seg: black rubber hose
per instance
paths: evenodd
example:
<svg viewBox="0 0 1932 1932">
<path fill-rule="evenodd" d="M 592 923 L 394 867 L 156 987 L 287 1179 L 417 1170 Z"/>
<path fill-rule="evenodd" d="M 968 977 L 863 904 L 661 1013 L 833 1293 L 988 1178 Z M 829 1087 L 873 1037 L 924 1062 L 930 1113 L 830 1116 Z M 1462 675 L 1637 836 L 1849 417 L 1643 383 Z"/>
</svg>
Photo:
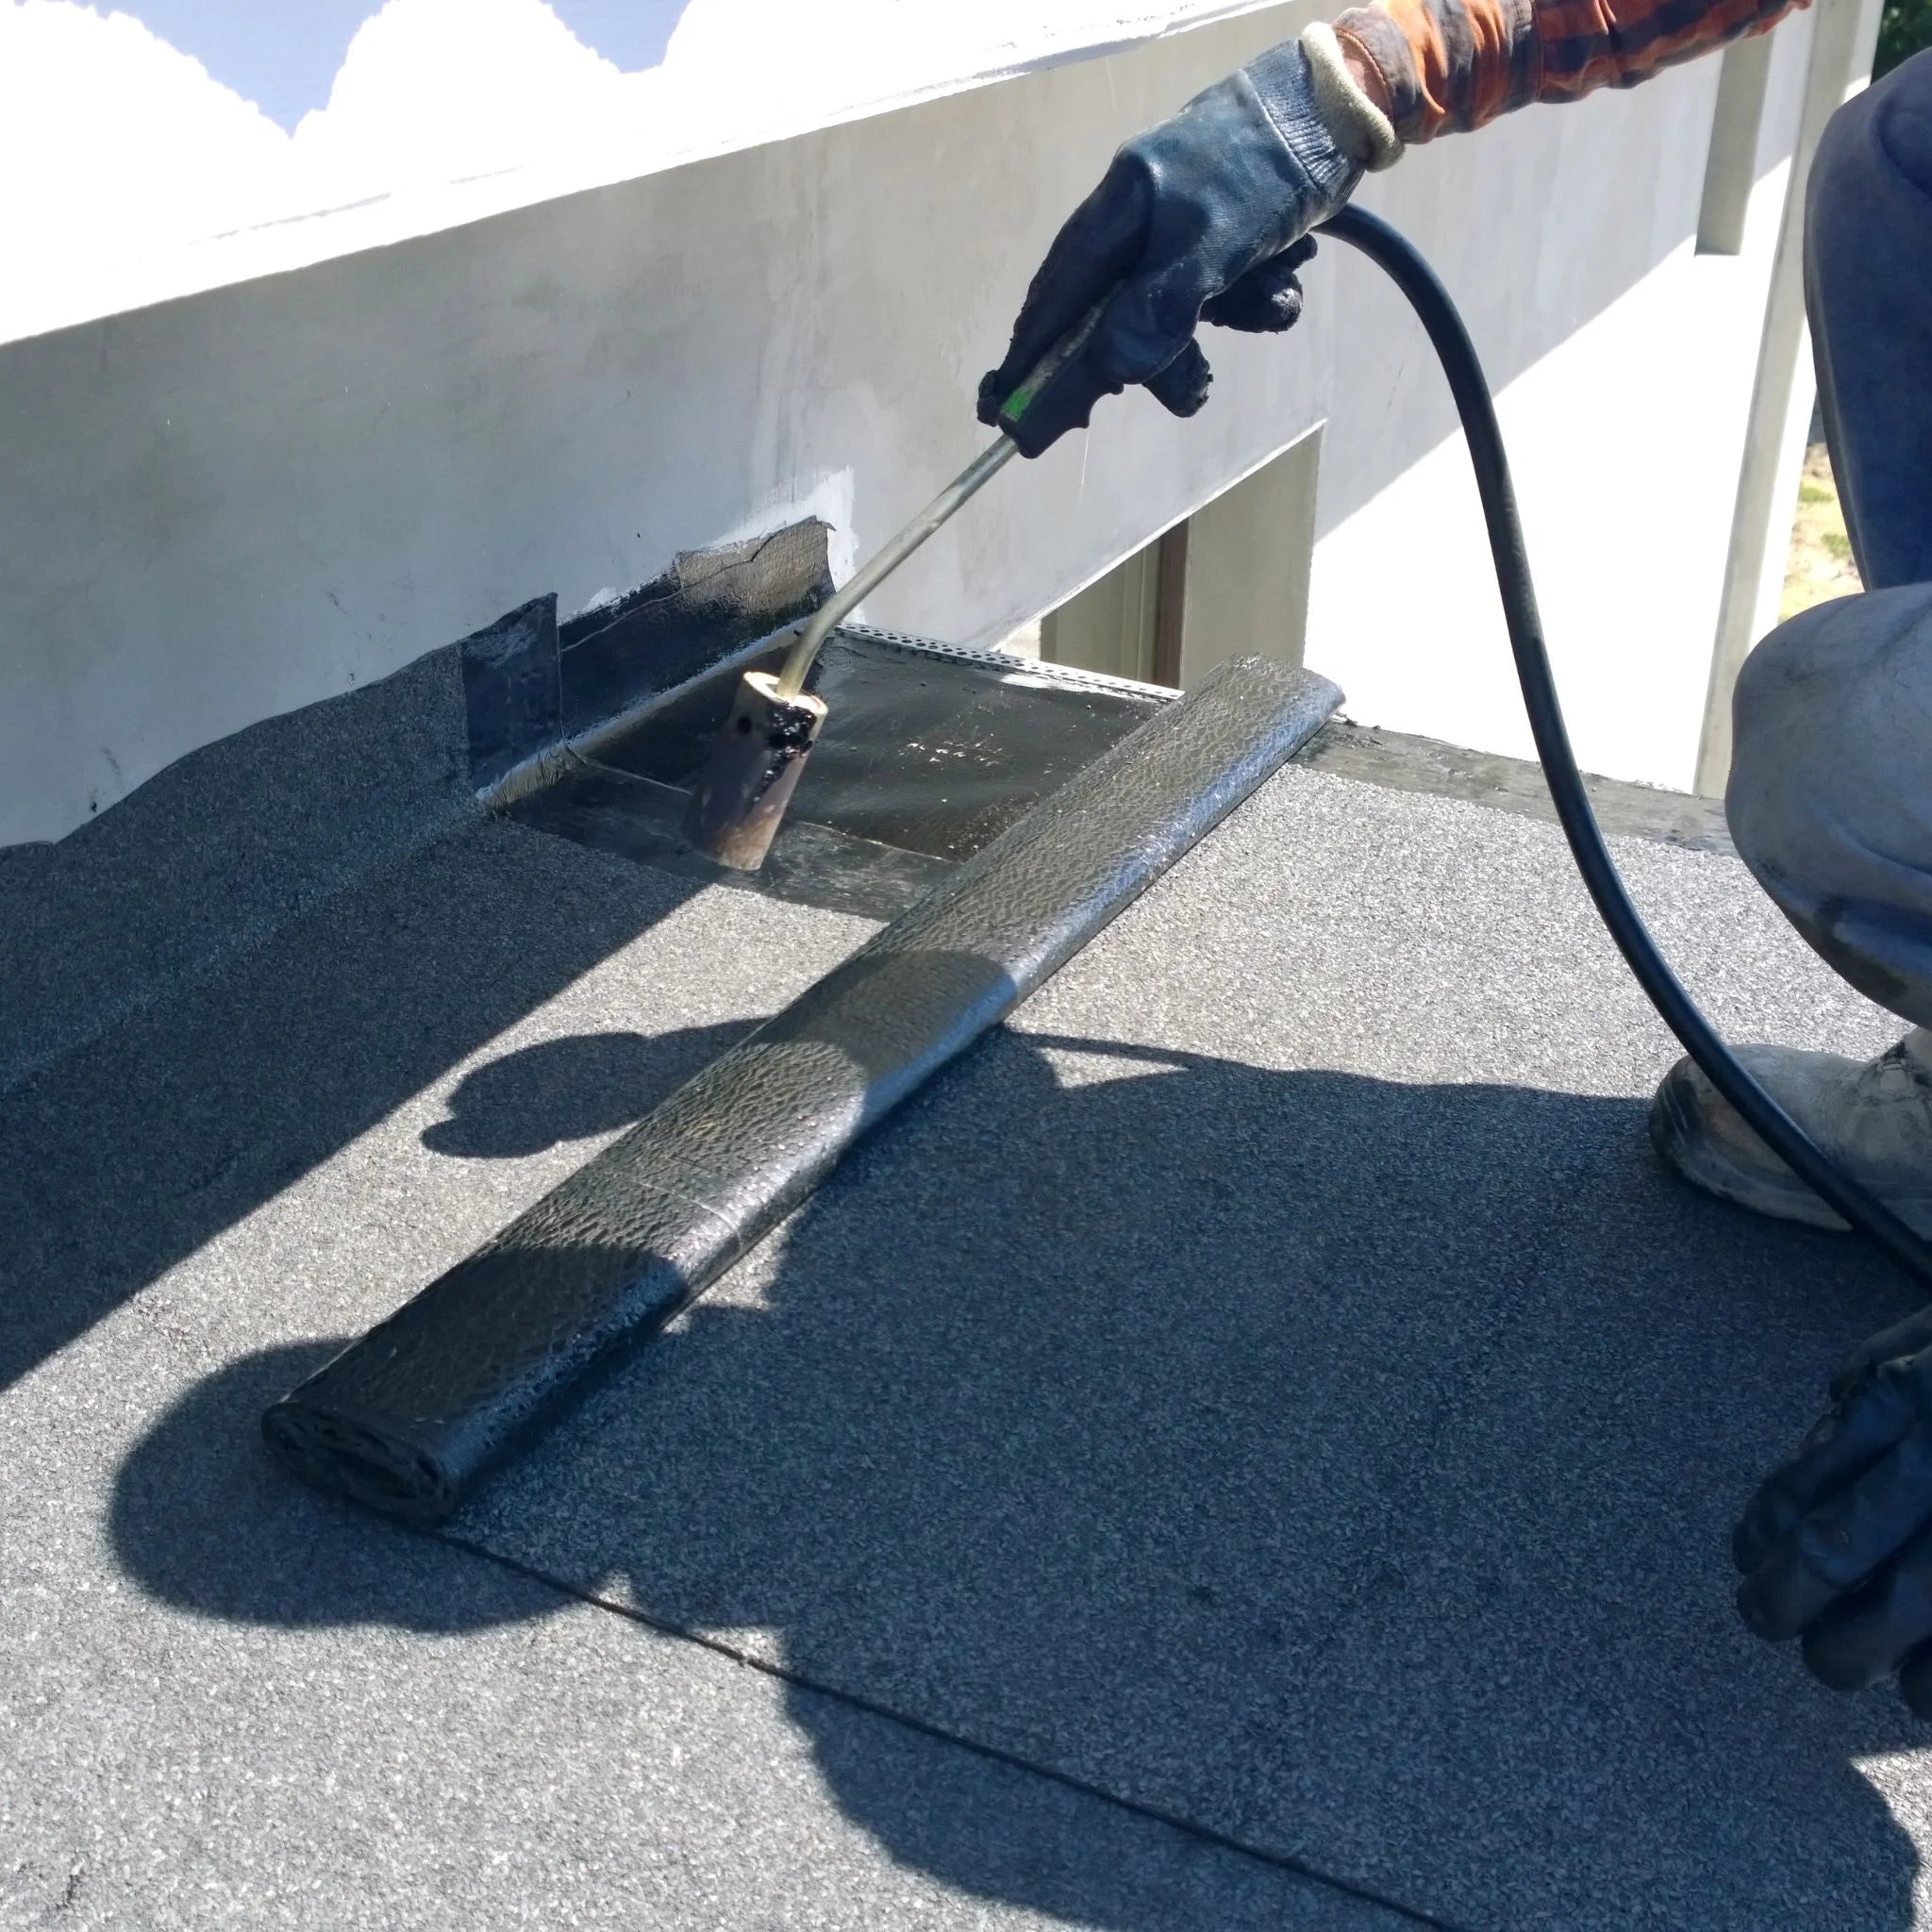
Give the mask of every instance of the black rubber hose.
<svg viewBox="0 0 1932 1932">
<path fill-rule="evenodd" d="M 1579 774 L 1557 699 L 1494 406 L 1475 348 L 1445 288 L 1417 250 L 1388 223 L 1351 206 L 1324 225 L 1322 231 L 1359 250 L 1387 273 L 1408 299 L 1440 358 L 1466 436 L 1488 529 L 1509 639 L 1533 738 L 1557 816 L 1582 879 L 1619 950 L 1654 1007 L 1712 1085 L 1771 1149 L 1831 1208 L 1927 1289 L 1932 1289 L 1932 1248 L 1890 1209 L 1838 1168 L 1724 1043 L 1659 954 L 1610 858 Z"/>
</svg>

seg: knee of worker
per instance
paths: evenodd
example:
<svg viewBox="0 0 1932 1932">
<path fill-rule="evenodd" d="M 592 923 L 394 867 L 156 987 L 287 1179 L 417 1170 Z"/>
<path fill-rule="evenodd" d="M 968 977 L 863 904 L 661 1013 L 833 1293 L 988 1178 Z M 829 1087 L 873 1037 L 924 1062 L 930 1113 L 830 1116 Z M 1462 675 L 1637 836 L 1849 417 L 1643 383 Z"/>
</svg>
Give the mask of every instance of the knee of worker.
<svg viewBox="0 0 1932 1932">
<path fill-rule="evenodd" d="M 1932 1025 L 1932 584 L 1834 599 L 1773 630 L 1746 661 L 1733 698 L 1733 760 L 1725 808 L 1739 853 L 1807 941 L 1859 990 L 1918 1024 Z"/>
</svg>

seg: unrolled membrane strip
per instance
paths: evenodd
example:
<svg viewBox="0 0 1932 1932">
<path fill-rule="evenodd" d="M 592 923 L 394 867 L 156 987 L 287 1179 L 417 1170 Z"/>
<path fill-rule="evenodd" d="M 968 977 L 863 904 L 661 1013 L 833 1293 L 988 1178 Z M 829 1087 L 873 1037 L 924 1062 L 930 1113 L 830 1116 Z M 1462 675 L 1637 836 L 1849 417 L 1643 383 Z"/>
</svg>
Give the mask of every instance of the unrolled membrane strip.
<svg viewBox="0 0 1932 1932">
<path fill-rule="evenodd" d="M 266 1412 L 262 1430 L 272 1451 L 301 1479 L 414 1524 L 446 1518 L 496 1461 L 584 1388 L 592 1373 L 664 1324 L 805 1198 L 859 1136 L 1034 990 L 1310 738 L 1341 699 L 1332 683 L 1309 673 L 1246 658 L 1228 661 L 1086 768 L 764 1025 L 722 1056 L 589 1163 Z"/>
</svg>

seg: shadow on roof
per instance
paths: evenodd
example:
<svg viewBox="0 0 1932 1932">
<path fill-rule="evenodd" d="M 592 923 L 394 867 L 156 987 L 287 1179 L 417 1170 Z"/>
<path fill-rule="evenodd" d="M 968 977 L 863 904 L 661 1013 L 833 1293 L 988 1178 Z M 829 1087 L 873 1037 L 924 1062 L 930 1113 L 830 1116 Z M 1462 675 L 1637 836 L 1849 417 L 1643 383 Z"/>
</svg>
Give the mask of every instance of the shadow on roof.
<svg viewBox="0 0 1932 1932">
<path fill-rule="evenodd" d="M 1647 1153 L 1638 1102 L 1507 1087 L 1410 1085 L 1006 1032 L 974 1051 L 857 1151 L 797 1220 L 510 1470 L 454 1525 L 458 1539 L 675 1628 L 719 1634 L 794 1675 L 791 1709 L 840 1803 L 901 1861 L 974 1894 L 1135 1931 L 1180 1922 L 1098 1866 L 1034 1856 L 1024 1819 L 974 1816 L 937 1766 L 920 1790 L 861 1759 L 817 1687 L 841 1691 L 1468 1924 L 1910 1925 L 1916 1852 L 1857 1762 L 1922 1742 L 1891 1699 L 1832 1697 L 1735 1623 L 1724 1539 L 1738 1501 L 1811 1412 L 1831 1351 L 1895 1313 L 1897 1287 L 1850 1243 L 1732 1213 L 1669 1182 Z M 286 1484 L 255 1447 L 258 1413 L 327 1352 L 304 1347 L 245 1357 L 192 1390 L 122 1471 L 111 1526 L 120 1560 L 147 1591 L 205 1614 L 295 1626 L 367 1624 L 457 1631 L 491 1614 L 419 1590 L 391 1530 Z M 574 1048 L 492 1069 L 462 1130 L 480 1151 L 545 1087 L 544 1133 L 608 1124 L 609 1094 L 592 1067 L 575 1120 L 553 1077 Z"/>
</svg>

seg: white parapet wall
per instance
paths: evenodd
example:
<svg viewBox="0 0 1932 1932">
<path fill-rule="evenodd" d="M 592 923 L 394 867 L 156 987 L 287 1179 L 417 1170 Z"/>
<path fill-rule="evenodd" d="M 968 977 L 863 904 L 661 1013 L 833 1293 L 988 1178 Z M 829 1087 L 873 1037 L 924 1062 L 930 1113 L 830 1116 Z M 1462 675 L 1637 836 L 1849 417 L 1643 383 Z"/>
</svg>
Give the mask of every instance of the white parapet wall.
<svg viewBox="0 0 1932 1932">
<path fill-rule="evenodd" d="M 183 754 L 258 720 L 378 678 L 547 589 L 569 609 L 651 575 L 672 555 L 817 511 L 834 524 L 836 567 L 885 536 L 984 441 L 970 402 L 1051 232 L 1125 136 L 1311 16 L 1311 8 L 1128 0 L 847 0 L 814 8 L 759 0 L 345 0 L 288 9 L 143 0 L 114 12 L 60 0 L 14 0 L 0 11 L 0 156 L 16 191 L 0 214 L 10 275 L 0 304 L 0 842 L 59 838 Z M 1580 749 L 1602 771 L 1683 784 L 1693 765 L 1770 261 L 1768 242 L 1724 259 L 1691 255 L 1720 70 L 1715 62 L 1412 154 L 1371 195 L 1439 263 L 1499 381 Z M 1308 314 L 1288 342 L 1216 340 L 1213 405 L 1185 425 L 1137 395 L 1103 411 L 1093 432 L 1008 475 L 873 602 L 873 620 L 970 641 L 997 640 L 1324 421 L 1308 656 L 1353 690 L 1357 714 L 1497 749 L 1519 743 L 1472 506 L 1439 379 L 1407 314 L 1363 265 L 1325 258 L 1308 273 Z M 1757 143 L 1752 234 L 1774 228 L 1812 28 L 1804 15 L 1782 26 Z"/>
</svg>

